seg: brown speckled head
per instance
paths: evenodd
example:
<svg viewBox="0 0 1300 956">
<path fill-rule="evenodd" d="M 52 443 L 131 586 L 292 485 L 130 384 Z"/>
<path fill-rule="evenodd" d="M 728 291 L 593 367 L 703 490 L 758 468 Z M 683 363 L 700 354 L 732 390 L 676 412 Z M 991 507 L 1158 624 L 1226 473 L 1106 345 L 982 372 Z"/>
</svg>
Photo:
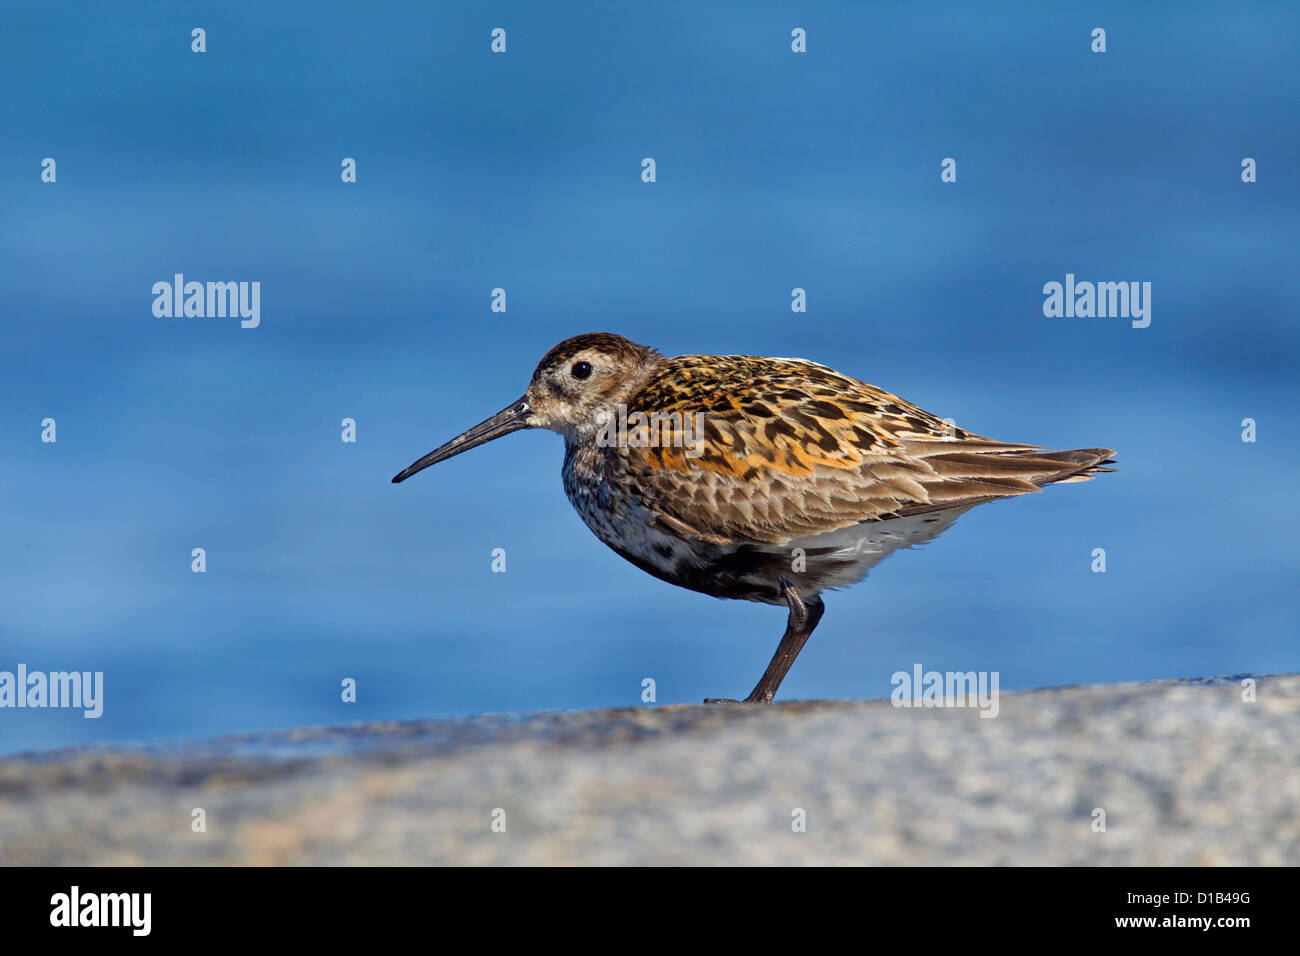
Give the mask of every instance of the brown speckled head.
<svg viewBox="0 0 1300 956">
<path fill-rule="evenodd" d="M 574 438 L 584 437 L 598 428 L 598 416 L 620 404 L 628 404 L 663 361 L 659 352 L 612 333 L 594 332 L 571 337 L 551 348 L 538 364 L 524 398 L 532 409 L 530 426 L 549 429 Z"/>
</svg>

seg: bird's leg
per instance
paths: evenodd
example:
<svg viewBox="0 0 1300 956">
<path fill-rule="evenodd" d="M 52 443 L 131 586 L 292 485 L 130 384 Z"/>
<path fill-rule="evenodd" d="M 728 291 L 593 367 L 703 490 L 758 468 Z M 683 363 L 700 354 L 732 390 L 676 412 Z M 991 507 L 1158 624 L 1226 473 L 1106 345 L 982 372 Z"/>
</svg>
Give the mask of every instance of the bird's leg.
<svg viewBox="0 0 1300 956">
<path fill-rule="evenodd" d="M 824 613 L 825 608 L 820 596 L 814 595 L 805 602 L 787 579 L 780 580 L 780 591 L 790 610 L 786 630 L 772 659 L 762 677 L 749 696 L 745 699 L 744 703 L 771 702 L 779 686 Z M 708 698 L 704 703 L 737 703 L 733 700 Z"/>
<path fill-rule="evenodd" d="M 782 579 L 781 590 L 790 610 L 786 629 L 775 653 L 765 672 L 745 702 L 750 703 L 772 701 L 779 686 L 823 615 L 825 608 L 820 596 L 814 595 L 806 603 L 789 582 Z"/>
</svg>

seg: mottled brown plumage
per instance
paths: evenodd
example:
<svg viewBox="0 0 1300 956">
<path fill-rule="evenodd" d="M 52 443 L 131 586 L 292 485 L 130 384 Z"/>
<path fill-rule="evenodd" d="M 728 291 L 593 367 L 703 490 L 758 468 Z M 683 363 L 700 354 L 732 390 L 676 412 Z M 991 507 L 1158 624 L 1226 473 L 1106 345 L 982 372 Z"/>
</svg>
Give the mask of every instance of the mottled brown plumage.
<svg viewBox="0 0 1300 956">
<path fill-rule="evenodd" d="M 693 459 L 673 445 L 627 451 L 629 475 L 654 494 L 659 508 L 699 534 L 722 539 L 782 543 L 793 537 L 831 531 L 865 521 L 897 517 L 939 507 L 956 507 L 1039 490 L 1041 485 L 1088 473 L 1113 452 L 1106 449 L 1044 454 L 1039 446 L 996 442 L 957 427 L 889 393 L 808 361 L 737 356 L 683 356 L 665 361 L 629 404 L 655 412 L 703 412 L 706 437 L 700 457 Z"/>
<path fill-rule="evenodd" d="M 708 594 L 788 605 L 791 618 L 778 653 L 749 700 L 769 700 L 822 612 L 821 591 L 854 583 L 891 551 L 930 541 L 970 507 L 992 500 L 1038 491 L 1045 484 L 1085 480 L 1106 469 L 1113 451 L 1102 448 L 1052 452 L 1035 445 L 994 441 L 956 426 L 882 390 L 810 361 L 746 356 L 687 355 L 671 358 L 611 333 L 590 333 L 562 341 L 542 358 L 522 399 L 425 457 L 393 479 L 398 482 L 424 467 L 517 428 L 546 427 L 565 437 L 564 486 L 570 501 L 595 534 L 623 557 L 663 580 Z"/>
</svg>

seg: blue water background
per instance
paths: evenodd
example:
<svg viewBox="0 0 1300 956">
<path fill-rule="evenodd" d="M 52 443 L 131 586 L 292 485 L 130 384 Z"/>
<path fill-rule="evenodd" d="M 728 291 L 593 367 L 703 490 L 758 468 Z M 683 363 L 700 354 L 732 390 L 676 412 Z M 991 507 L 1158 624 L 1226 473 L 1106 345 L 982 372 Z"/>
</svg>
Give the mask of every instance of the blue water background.
<svg viewBox="0 0 1300 956">
<path fill-rule="evenodd" d="M 0 710 L 0 752 L 348 721 L 552 708 L 641 706 L 642 678 L 654 678 L 660 705 L 748 692 L 784 626 L 779 610 L 675 590 L 628 565 L 589 535 L 561 493 L 559 438 L 539 431 L 515 435 L 394 486 L 388 478 L 418 456 L 516 397 L 548 346 L 579 331 L 613 330 L 672 354 L 716 352 L 806 356 L 881 386 L 984 435 L 1061 447 L 1117 447 L 1123 472 L 974 510 L 925 551 L 893 556 L 856 589 L 829 595 L 827 616 L 783 687 L 783 698 L 887 696 L 894 670 L 998 670 L 1003 688 L 1297 669 L 1297 410 L 1300 93 L 1297 4 L 593 4 L 104 4 L 8 2 L 0 12 L 0 542 L 0 669 L 104 671 L 105 713 Z M 262 324 L 153 316 L 151 286 L 179 271 L 191 279 L 260 281 Z M 1042 285 L 1065 277 L 1152 282 L 1152 323 L 1043 317 Z M 1257 159 L 1258 183 L 1240 182 L 1241 158 Z M 489 52 L 492 28 L 507 29 L 507 54 Z M 942 158 L 958 160 L 958 182 L 940 183 Z M 340 182 L 341 158 L 357 159 L 358 182 Z M 790 52 L 792 28 L 807 29 L 808 53 Z M 790 312 L 792 288 L 807 289 L 808 313 Z M 206 548 L 207 573 L 190 572 L 192 548 Z M 358 442 L 340 442 L 341 419 L 356 419 Z M 39 181 L 45 156 L 57 159 L 57 183 Z M 40 442 L 43 418 L 57 420 L 57 444 Z M 207 30 L 207 53 L 190 52 L 194 26 Z M 507 289 L 508 312 L 489 310 L 494 287 Z M 357 703 L 339 700 L 344 677 L 357 679 Z M 642 158 L 657 160 L 657 183 L 641 182 Z M 1107 29 L 1107 53 L 1089 50 L 1096 26 Z M 493 548 L 506 549 L 507 573 L 491 572 Z M 1106 549 L 1107 573 L 1092 573 L 1093 548 Z M 1242 419 L 1257 421 L 1258 441 L 1242 442 Z"/>
</svg>

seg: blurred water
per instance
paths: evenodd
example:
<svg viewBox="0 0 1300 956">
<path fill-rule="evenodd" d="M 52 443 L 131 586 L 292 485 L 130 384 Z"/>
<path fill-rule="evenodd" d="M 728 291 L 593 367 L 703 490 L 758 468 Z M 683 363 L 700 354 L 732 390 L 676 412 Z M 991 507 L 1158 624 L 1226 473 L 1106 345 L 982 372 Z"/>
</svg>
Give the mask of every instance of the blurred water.
<svg viewBox="0 0 1300 956">
<path fill-rule="evenodd" d="M 628 565 L 590 536 L 562 497 L 556 436 L 518 434 L 393 487 L 388 478 L 419 455 L 517 396 L 545 348 L 578 331 L 613 330 L 666 351 L 801 355 L 878 384 L 983 434 L 1062 447 L 1115 446 L 1122 473 L 973 511 L 924 552 L 894 556 L 853 591 L 828 595 L 828 615 L 782 689 L 784 697 L 884 696 L 898 668 L 1000 670 L 1002 687 L 1296 669 L 1297 252 L 1300 79 L 1293 63 L 1300 8 L 1280 4 L 1099 6 L 915 4 L 891 11 L 836 4 L 455 5 L 322 3 L 293 13 L 250 3 L 104 6 L 18 2 L 0 11 L 0 259 L 5 297 L 0 380 L 0 669 L 103 670 L 106 713 L 0 710 L 0 751 L 199 735 L 352 720 L 639 704 L 642 677 L 656 678 L 660 704 L 747 692 L 784 626 L 780 611 L 677 591 Z M 193 279 L 260 281 L 263 323 L 153 317 L 151 286 L 178 271 Z M 1065 277 L 1153 283 L 1153 323 L 1043 317 L 1041 287 Z M 489 30 L 507 28 L 508 53 L 489 53 Z M 958 183 L 939 183 L 939 160 L 957 158 Z M 1258 159 L 1259 183 L 1240 182 L 1241 157 Z M 793 287 L 808 289 L 808 315 L 789 312 Z M 807 29 L 809 53 L 790 53 L 791 27 Z M 343 156 L 357 158 L 358 183 L 339 182 Z M 1108 29 L 1108 52 L 1089 52 L 1092 27 Z M 208 53 L 190 52 L 191 27 L 206 28 Z M 508 313 L 488 310 L 495 286 L 508 289 Z M 44 156 L 57 159 L 58 183 L 39 182 Z M 193 547 L 207 549 L 208 573 L 190 573 Z M 356 445 L 339 441 L 342 418 L 358 421 Z M 44 417 L 58 420 L 58 443 L 39 441 Z M 1258 443 L 1240 441 L 1242 418 L 1258 420 Z M 1094 547 L 1107 549 L 1107 574 L 1089 572 Z M 658 182 L 640 182 L 642 157 L 656 158 Z M 358 680 L 358 702 L 340 702 L 342 678 Z M 507 549 L 508 573 L 490 573 L 495 547 Z"/>
</svg>

